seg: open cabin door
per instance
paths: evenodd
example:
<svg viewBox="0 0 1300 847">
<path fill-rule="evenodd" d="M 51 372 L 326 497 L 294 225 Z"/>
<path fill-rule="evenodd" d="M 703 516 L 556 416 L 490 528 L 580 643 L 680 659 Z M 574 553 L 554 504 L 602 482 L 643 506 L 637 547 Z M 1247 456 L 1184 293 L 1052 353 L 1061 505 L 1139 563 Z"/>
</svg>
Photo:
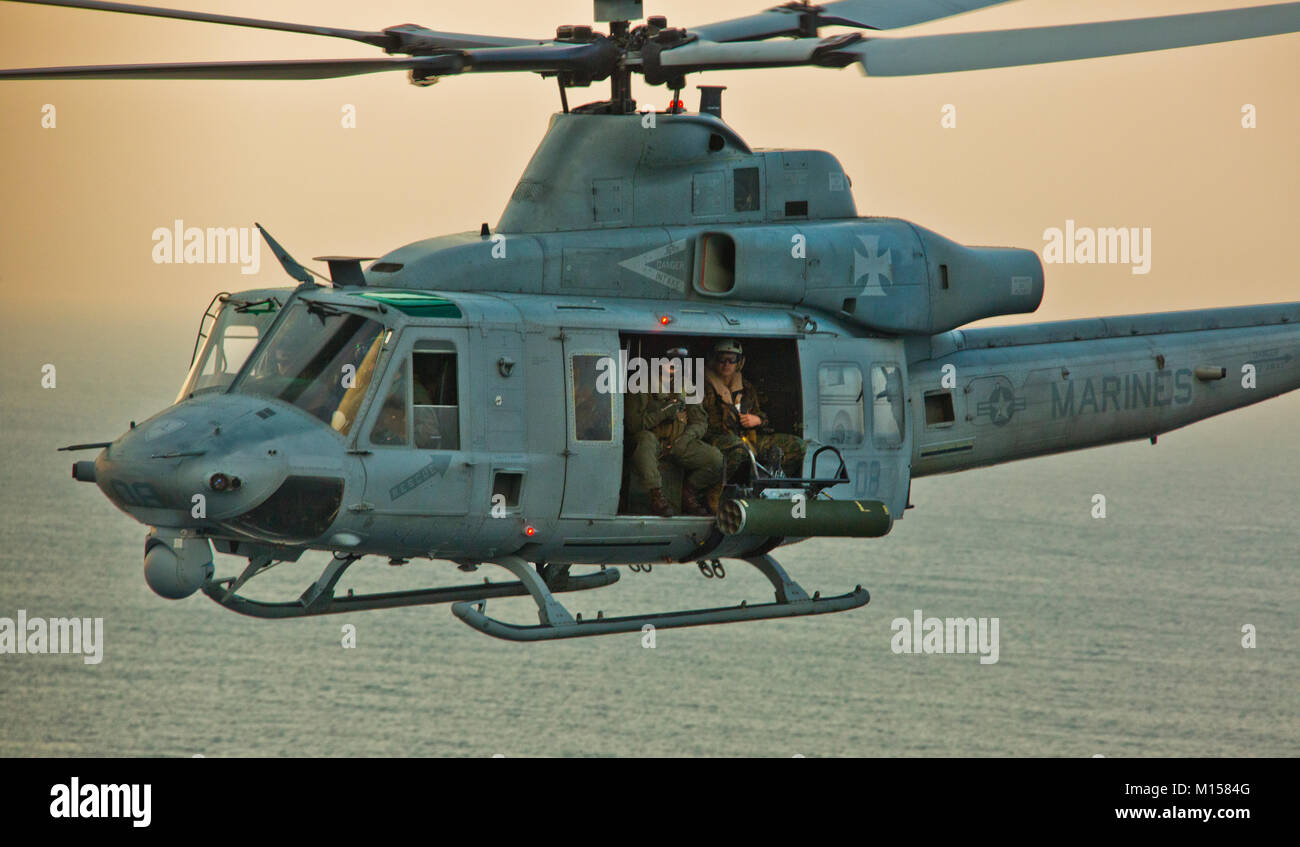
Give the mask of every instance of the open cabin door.
<svg viewBox="0 0 1300 847">
<path fill-rule="evenodd" d="M 611 517 L 617 513 L 623 462 L 623 396 L 617 389 L 624 376 L 620 371 L 619 336 L 613 331 L 564 329 L 561 334 L 564 374 L 566 429 L 565 471 L 561 518 Z"/>
<path fill-rule="evenodd" d="M 906 363 L 902 343 L 878 339 L 825 339 L 814 337 L 799 341 L 804 394 L 805 438 L 809 440 L 808 457 L 822 444 L 834 445 L 843 455 L 850 482 L 827 489 L 828 495 L 836 499 L 870 499 L 884 502 L 896 520 L 907 506 L 911 449 L 906 404 Z M 816 475 L 829 478 L 838 467 L 828 450 L 820 459 Z M 814 470 L 808 465 L 804 473 L 811 476 Z"/>
</svg>

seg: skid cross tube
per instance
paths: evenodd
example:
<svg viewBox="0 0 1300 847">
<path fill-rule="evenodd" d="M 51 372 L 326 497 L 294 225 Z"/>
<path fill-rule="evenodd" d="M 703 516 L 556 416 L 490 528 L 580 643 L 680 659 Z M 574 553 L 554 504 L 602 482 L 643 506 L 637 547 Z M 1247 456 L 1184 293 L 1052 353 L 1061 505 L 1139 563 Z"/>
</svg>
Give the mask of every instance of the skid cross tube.
<svg viewBox="0 0 1300 847">
<path fill-rule="evenodd" d="M 511 641 L 539 641 L 641 631 L 646 625 L 659 629 L 698 626 L 787 617 L 796 617 L 844 611 L 866 605 L 870 599 L 869 593 L 859 585 L 850 593 L 824 598 L 817 593 L 810 597 L 769 554 L 741 559 L 759 570 L 774 587 L 777 602 L 753 605 L 743 602 L 737 606 L 607 618 L 600 616 L 593 620 L 575 619 L 552 595 L 546 584 L 528 563 L 517 557 L 507 557 L 494 563 L 515 573 L 527 587 L 538 607 L 539 624 L 532 626 L 511 624 L 486 616 L 481 604 L 461 602 L 452 605 L 452 612 L 468 625 L 488 635 Z"/>
<path fill-rule="evenodd" d="M 263 602 L 240 596 L 224 584 L 229 580 L 211 581 L 203 585 L 203 593 L 225 608 L 247 616 L 266 619 L 295 618 L 369 610 L 433 604 L 482 601 L 490 598 L 529 595 L 530 587 L 526 581 L 475 584 L 437 588 L 336 597 L 333 590 L 347 568 L 359 558 L 350 556 L 333 558 L 318 578 L 295 602 Z M 603 569 L 599 572 L 574 576 L 569 575 L 567 565 L 547 572 L 548 578 L 542 585 L 551 591 L 564 592 L 595 589 L 612 584 L 621 576 L 616 569 Z M 534 570 L 531 577 L 541 580 Z M 555 603 L 562 613 L 563 607 Z"/>
</svg>

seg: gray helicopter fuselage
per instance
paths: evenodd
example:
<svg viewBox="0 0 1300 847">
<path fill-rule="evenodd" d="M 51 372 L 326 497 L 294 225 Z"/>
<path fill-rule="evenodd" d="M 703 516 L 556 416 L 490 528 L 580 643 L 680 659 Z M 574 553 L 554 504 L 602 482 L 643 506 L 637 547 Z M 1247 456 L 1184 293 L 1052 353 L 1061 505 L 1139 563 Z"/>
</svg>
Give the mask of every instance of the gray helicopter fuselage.
<svg viewBox="0 0 1300 847">
<path fill-rule="evenodd" d="M 624 456 L 623 394 L 610 395 L 608 439 L 583 439 L 575 432 L 574 356 L 617 357 L 629 338 L 651 339 L 665 331 L 706 341 L 724 335 L 748 343 L 783 340 L 797 350 L 803 436 L 841 449 L 851 481 L 828 489 L 831 497 L 880 500 L 901 518 L 911 478 L 1153 435 L 1300 387 L 1300 307 L 1254 307 L 944 333 L 921 341 L 866 336 L 830 315 L 761 306 L 669 308 L 656 301 L 457 293 L 442 295 L 460 317 L 423 318 L 390 306 L 383 318 L 386 338 L 355 423 L 345 435 L 288 402 L 234 392 L 198 394 L 138 425 L 100 456 L 96 480 L 110 498 L 144 524 L 210 535 L 226 553 L 270 545 L 287 558 L 302 548 L 477 561 L 514 553 L 532 561 L 612 563 L 678 560 L 697 554 L 710 536 L 711 519 L 618 514 Z M 461 442 L 453 449 L 373 443 L 384 388 L 415 350 L 452 350 L 460 388 L 454 413 Z M 335 499 L 328 518 L 294 536 L 255 516 L 291 479 L 310 480 Z M 870 391 L 845 399 L 819 377 L 824 369 L 855 369 Z M 299 296 L 347 310 L 373 289 L 320 289 Z M 714 540 L 712 556 L 740 555 L 770 541 L 742 534 Z M 844 412 L 846 401 L 858 429 L 847 436 L 831 430 L 829 416 Z M 217 472 L 243 481 L 238 491 L 213 492 L 207 482 Z M 205 494 L 206 520 L 191 517 L 194 494 Z M 882 368 L 897 368 L 899 394 L 880 375 Z M 1246 366 L 1254 368 L 1253 388 L 1242 387 Z"/>
<path fill-rule="evenodd" d="M 431 239 L 392 251 L 365 271 L 366 286 L 300 287 L 282 310 L 261 320 L 262 339 L 235 380 L 188 397 L 122 436 L 95 461 L 96 482 L 119 507 L 150 526 L 212 538 L 223 552 L 291 559 L 307 548 L 477 563 L 513 555 L 532 562 L 634 563 L 745 555 L 796 539 L 718 533 L 712 519 L 627 513 L 624 395 L 615 390 L 592 404 L 591 363 L 663 348 L 667 336 L 701 358 L 717 339 L 734 339 L 786 369 L 776 400 L 814 448 L 829 443 L 843 456 L 847 480 L 825 490 L 830 497 L 882 502 L 894 520 L 904 516 L 911 478 L 1132 439 L 1145 438 L 1300 387 L 1300 303 L 969 330 L 957 328 L 976 319 L 1034 311 L 1043 297 L 1043 267 L 1032 250 L 964 247 L 904 220 L 857 217 L 847 177 L 833 156 L 812 151 L 752 151 L 721 121 L 706 115 L 625 116 L 557 114 L 496 229 Z M 301 348 L 328 373 L 346 363 L 354 383 L 284 388 L 272 372 L 273 356 Z M 395 386 L 413 384 L 405 369 L 437 373 L 438 396 L 397 396 Z M 824 477 L 836 468 L 812 466 L 810 449 L 802 475 Z"/>
</svg>

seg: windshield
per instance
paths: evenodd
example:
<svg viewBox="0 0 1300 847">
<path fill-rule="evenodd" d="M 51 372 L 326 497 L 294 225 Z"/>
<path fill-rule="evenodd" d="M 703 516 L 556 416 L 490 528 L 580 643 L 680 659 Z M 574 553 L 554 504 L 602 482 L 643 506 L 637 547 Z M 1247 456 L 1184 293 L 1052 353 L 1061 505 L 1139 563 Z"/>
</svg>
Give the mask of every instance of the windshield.
<svg viewBox="0 0 1300 847">
<path fill-rule="evenodd" d="M 232 387 L 232 392 L 273 397 L 301 408 L 346 435 L 356 420 L 361 401 L 374 372 L 385 327 L 376 321 L 312 301 L 300 301 L 290 307 L 256 356 L 250 361 Z"/>
<path fill-rule="evenodd" d="M 244 363 L 275 318 L 282 302 L 272 297 L 255 300 L 223 294 L 214 299 L 215 312 L 210 308 L 204 317 L 196 344 L 196 354 L 176 402 L 201 393 L 225 389 L 232 383 Z"/>
</svg>

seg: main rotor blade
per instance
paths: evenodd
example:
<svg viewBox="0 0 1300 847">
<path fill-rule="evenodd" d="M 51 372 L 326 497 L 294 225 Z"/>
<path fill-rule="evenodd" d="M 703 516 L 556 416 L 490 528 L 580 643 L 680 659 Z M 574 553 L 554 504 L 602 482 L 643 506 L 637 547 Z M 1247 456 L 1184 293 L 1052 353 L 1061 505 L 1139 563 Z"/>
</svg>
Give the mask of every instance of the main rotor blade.
<svg viewBox="0 0 1300 847">
<path fill-rule="evenodd" d="M 721 43 L 694 41 L 656 53 L 652 50 L 643 50 L 641 57 L 642 65 L 648 77 L 661 78 L 667 73 L 682 74 L 711 70 L 789 67 L 822 64 L 815 60 L 828 42 L 843 43 L 841 38 L 831 39 L 803 38 L 766 42 L 743 42 Z M 834 66 L 843 67 L 860 59 L 854 54 L 840 54 Z M 861 41 L 860 37 L 853 36 L 854 41 Z"/>
<path fill-rule="evenodd" d="M 434 51 L 486 47 L 510 47 L 540 44 L 544 42 L 531 39 L 433 31 L 414 24 L 404 24 L 377 32 L 281 22 L 251 18 L 95 0 L 6 0 L 13 2 L 96 10 L 160 17 L 348 39 L 376 46 L 393 53 L 426 53 Z"/>
<path fill-rule="evenodd" d="M 720 22 L 689 29 L 702 40 L 721 43 L 727 42 L 757 40 L 789 35 L 814 36 L 819 26 L 845 26 L 869 29 L 890 29 L 909 26 L 1003 3 L 1010 0 L 843 0 L 812 6 L 792 2 L 755 15 Z"/>
<path fill-rule="evenodd" d="M 37 79 L 127 79 L 188 80 L 197 79 L 220 80 L 297 80 L 337 78 L 393 70 L 419 70 L 430 75 L 459 73 L 464 61 L 455 54 L 433 57 L 306 60 L 292 60 L 106 65 L 0 70 L 0 79 L 32 80 Z"/>
<path fill-rule="evenodd" d="M 1300 1 L 1282 4 L 1194 14 L 1035 28 L 907 37 L 865 37 L 856 33 L 823 39 L 807 38 L 785 40 L 718 43 L 699 40 L 659 51 L 643 51 L 641 61 L 649 75 L 682 74 L 709 70 L 807 66 L 841 67 L 860 61 L 867 76 L 918 75 L 1037 64 L 1136 53 L 1254 38 L 1300 31 Z"/>
<path fill-rule="evenodd" d="M 304 60 L 284 60 L 184 63 L 102 65 L 0 70 L 0 79 L 126 79 L 297 80 L 337 78 L 385 71 L 412 70 L 419 79 L 471 72 L 526 72 L 547 73 L 572 72 L 594 80 L 604 79 L 619 62 L 619 49 L 607 38 L 589 43 L 474 49 L 423 57 Z"/>
<path fill-rule="evenodd" d="M 1035 28 L 865 40 L 844 50 L 858 56 L 865 73 L 871 76 L 918 75 L 1048 63 L 1152 51 L 1254 38 L 1300 31 L 1300 2 L 1191 14 Z"/>
<path fill-rule="evenodd" d="M 320 26 L 296 24 L 192 11 L 168 9 L 113 2 L 99 2 L 95 0 L 8 0 L 8 2 L 19 2 L 37 5 L 58 6 L 134 14 L 214 23 L 343 38 L 362 42 L 380 47 L 385 47 L 394 39 L 382 32 L 371 32 Z"/>
</svg>

